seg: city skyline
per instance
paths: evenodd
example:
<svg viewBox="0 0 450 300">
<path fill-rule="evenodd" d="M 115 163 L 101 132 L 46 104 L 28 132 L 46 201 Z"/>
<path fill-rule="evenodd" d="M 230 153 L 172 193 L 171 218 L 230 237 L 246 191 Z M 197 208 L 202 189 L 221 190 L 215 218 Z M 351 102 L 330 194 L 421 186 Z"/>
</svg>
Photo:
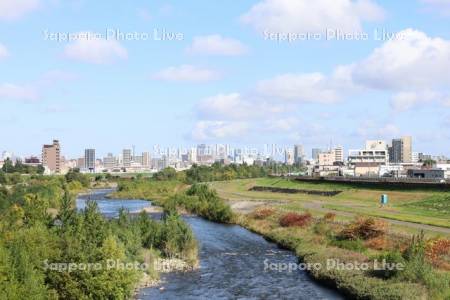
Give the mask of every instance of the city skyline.
<svg viewBox="0 0 450 300">
<path fill-rule="evenodd" d="M 93 150 L 98 158 L 106 158 L 111 154 L 118 157 L 126 156 L 131 158 L 134 157 L 134 153 L 139 154 L 150 153 L 156 157 L 160 157 L 169 153 L 174 156 L 178 153 L 186 154 L 194 148 L 200 147 L 204 145 L 209 152 L 215 152 L 214 147 L 221 146 L 227 149 L 228 155 L 232 155 L 235 149 L 242 151 L 247 155 L 256 155 L 260 154 L 268 157 L 272 157 L 284 160 L 285 151 L 291 151 L 293 161 L 297 161 L 297 147 L 300 147 L 299 153 L 306 157 L 314 159 L 316 151 L 320 151 L 317 154 L 335 149 L 341 149 L 340 157 L 347 157 L 349 151 L 359 149 L 364 142 L 375 141 L 381 141 L 386 142 L 386 146 L 390 146 L 387 150 L 392 151 L 389 155 L 393 162 L 399 162 L 403 160 L 396 154 L 403 149 L 397 149 L 396 143 L 401 142 L 405 137 L 411 139 L 411 136 L 404 136 L 385 140 L 381 139 L 377 140 L 376 139 L 362 140 L 358 146 L 353 148 L 340 144 L 335 144 L 330 141 L 329 145 L 306 147 L 301 143 L 291 144 L 282 144 L 270 143 L 259 145 L 241 145 L 221 143 L 200 143 L 188 145 L 174 146 L 164 146 L 159 144 L 155 144 L 149 148 L 144 148 L 134 145 L 126 145 L 118 149 L 109 149 L 103 152 L 98 150 L 96 146 L 82 147 L 81 151 L 72 156 L 66 153 L 73 153 L 73 150 L 64 148 L 64 144 L 61 145 L 61 140 L 57 138 L 52 140 L 57 142 L 61 150 L 61 156 L 67 159 L 76 159 L 84 156 L 88 150 Z M 18 158 L 41 157 L 40 151 L 25 154 L 17 152 L 13 149 L 0 149 L 0 153 L 5 153 L 10 154 Z M 437 157 L 447 157 L 446 155 L 439 153 L 421 151 L 416 148 L 414 142 L 409 140 L 410 150 L 409 155 L 421 153 Z M 42 150 L 42 144 L 38 147 Z"/>
<path fill-rule="evenodd" d="M 448 75 L 450 51 L 450 34 L 447 30 L 449 18 L 445 12 L 449 9 L 444 3 L 441 7 L 429 0 L 416 0 L 406 4 L 383 0 L 337 1 L 327 7 L 326 1 L 320 1 L 304 10 L 299 9 L 306 1 L 259 0 L 223 6 L 200 0 L 188 4 L 181 1 L 128 2 L 115 4 L 114 9 L 105 10 L 102 2 L 26 0 L 27 5 L 8 5 L 11 1 L 5 0 L 0 15 L 0 100 L 5 113 L 0 116 L 0 150 L 13 150 L 22 155 L 39 154 L 42 142 L 58 138 L 63 141 L 67 156 L 76 157 L 88 147 L 95 147 L 100 154 L 135 144 L 142 149 L 151 149 L 155 143 L 168 146 L 210 143 L 263 145 L 269 143 L 286 144 L 301 144 L 307 149 L 328 145 L 330 140 L 347 148 L 358 148 L 361 140 L 374 139 L 389 140 L 397 136 L 410 135 L 415 136 L 415 147 L 418 151 L 450 156 L 450 99 L 448 87 Z M 286 37 L 278 33 L 294 35 L 295 41 L 275 40 Z M 321 18 L 323 10 L 330 18 Z M 367 33 L 367 38 L 353 33 Z M 273 24 L 279 15 L 282 22 Z M 306 10 L 311 19 L 303 16 Z"/>
</svg>

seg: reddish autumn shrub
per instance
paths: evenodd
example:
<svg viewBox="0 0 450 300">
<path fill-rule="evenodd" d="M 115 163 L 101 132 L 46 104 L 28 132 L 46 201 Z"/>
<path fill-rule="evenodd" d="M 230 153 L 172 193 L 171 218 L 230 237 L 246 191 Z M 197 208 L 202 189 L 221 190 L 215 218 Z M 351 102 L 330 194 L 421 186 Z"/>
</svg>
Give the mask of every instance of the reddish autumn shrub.
<svg viewBox="0 0 450 300">
<path fill-rule="evenodd" d="M 331 212 L 329 212 L 325 214 L 323 218 L 325 221 L 329 222 L 333 222 L 335 220 L 336 214 Z"/>
<path fill-rule="evenodd" d="M 365 246 L 372 249 L 379 250 L 384 250 L 388 248 L 389 244 L 387 239 L 383 236 L 378 236 L 380 237 L 373 238 L 365 242 Z"/>
<path fill-rule="evenodd" d="M 426 246 L 425 253 L 427 258 L 433 266 L 440 268 L 446 269 L 450 269 L 450 239 L 439 238 L 437 239 L 433 239 L 429 241 Z"/>
<path fill-rule="evenodd" d="M 287 213 L 280 218 L 279 223 L 282 227 L 294 227 L 292 226 L 302 227 L 306 226 L 310 224 L 312 220 L 312 217 L 310 213 L 300 214 L 295 213 L 291 212 L 292 213 Z"/>
<path fill-rule="evenodd" d="M 275 213 L 275 209 L 268 207 L 261 207 L 263 208 L 259 208 L 254 211 L 253 216 L 256 219 L 266 219 L 266 218 L 271 216 Z"/>
<path fill-rule="evenodd" d="M 349 224 L 340 232 L 339 237 L 342 239 L 353 240 L 360 239 L 367 240 L 383 236 L 387 233 L 387 223 L 383 221 L 372 218 L 366 218 L 360 217 L 353 222 Z"/>
</svg>

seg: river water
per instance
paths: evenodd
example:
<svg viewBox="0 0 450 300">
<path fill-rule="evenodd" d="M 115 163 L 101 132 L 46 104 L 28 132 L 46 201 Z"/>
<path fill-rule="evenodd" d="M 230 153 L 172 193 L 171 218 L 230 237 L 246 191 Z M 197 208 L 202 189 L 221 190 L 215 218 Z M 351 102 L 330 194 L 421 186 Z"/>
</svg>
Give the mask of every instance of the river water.
<svg viewBox="0 0 450 300">
<path fill-rule="evenodd" d="M 268 242 L 262 237 L 239 226 L 218 224 L 195 217 L 184 217 L 190 225 L 199 243 L 200 267 L 197 271 L 162 274 L 162 284 L 155 288 L 142 289 L 136 298 L 149 300 L 160 299 L 296 299 L 344 299 L 333 291 L 319 285 L 315 282 L 303 271 L 281 272 L 267 268 L 267 263 L 284 265 L 297 262 L 297 257 L 290 251 L 279 249 L 275 244 Z M 119 210 L 122 206 L 132 211 L 138 211 L 149 204 L 147 201 L 137 200 L 110 200 L 104 198 L 105 191 L 90 196 L 91 200 L 97 201 L 101 212 L 110 217 L 117 216 Z M 82 209 L 88 196 L 83 196 L 76 200 L 78 208 Z"/>
</svg>

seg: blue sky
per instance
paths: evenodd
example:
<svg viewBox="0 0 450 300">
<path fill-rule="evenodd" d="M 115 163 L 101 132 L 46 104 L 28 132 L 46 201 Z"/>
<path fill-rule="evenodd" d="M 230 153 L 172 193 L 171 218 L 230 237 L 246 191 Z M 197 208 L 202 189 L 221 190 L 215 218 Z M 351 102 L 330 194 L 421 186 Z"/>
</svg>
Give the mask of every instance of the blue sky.
<svg viewBox="0 0 450 300">
<path fill-rule="evenodd" d="M 151 150 L 154 144 L 169 146 L 186 146 L 198 143 L 223 143 L 259 146 L 275 143 L 286 145 L 301 143 L 306 149 L 326 147 L 331 141 L 348 149 L 361 148 L 365 139 L 389 139 L 403 135 L 413 135 L 414 151 L 450 155 L 450 4 L 448 0 L 379 1 L 373 0 L 321 0 L 312 2 L 304 0 L 209 1 L 205 0 L 175 1 L 1 0 L 0 8 L 0 150 L 9 150 L 21 155 L 38 154 L 43 143 L 60 138 L 65 156 L 80 157 L 84 148 L 95 147 L 100 155 L 134 145 L 140 150 Z M 67 41 L 48 40 L 45 33 L 76 33 L 85 32 L 105 34 L 108 29 L 129 33 L 149 33 L 149 40 L 126 40 L 100 37 Z M 321 34 L 320 40 L 277 41 L 264 38 L 268 34 Z M 369 34 L 366 40 L 325 40 L 326 29 L 340 31 L 354 37 L 361 32 Z M 154 41 L 154 30 L 183 34 L 181 40 Z M 398 38 L 391 40 L 376 40 L 374 29 L 391 33 L 401 33 Z"/>
</svg>

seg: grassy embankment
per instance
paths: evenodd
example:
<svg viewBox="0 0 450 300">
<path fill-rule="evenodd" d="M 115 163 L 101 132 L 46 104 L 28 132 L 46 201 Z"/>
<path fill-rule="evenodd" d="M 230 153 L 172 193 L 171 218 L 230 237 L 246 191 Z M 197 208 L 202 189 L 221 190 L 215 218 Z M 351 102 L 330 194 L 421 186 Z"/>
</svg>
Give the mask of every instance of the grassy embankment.
<svg viewBox="0 0 450 300">
<path fill-rule="evenodd" d="M 413 242 L 404 236 L 389 234 L 385 224 L 369 219 L 343 223 L 333 220 L 334 216 L 329 214 L 325 218 L 318 215 L 324 215 L 321 211 L 313 216 L 304 213 L 305 208 L 293 207 L 299 210 L 287 218 L 286 214 L 293 210 L 292 203 L 283 204 L 275 203 L 275 207 L 268 207 L 246 215 L 234 215 L 232 221 L 260 234 L 284 247 L 291 249 L 306 263 L 318 263 L 325 267 L 329 259 L 347 263 L 372 263 L 376 259 L 386 259 L 389 263 L 401 263 L 406 266 L 405 270 L 397 272 L 375 272 L 371 270 L 344 270 L 323 268 L 310 272 L 313 277 L 336 287 L 341 291 L 356 298 L 365 299 L 445 299 L 450 297 L 450 279 L 448 271 L 449 264 L 447 239 L 434 239 L 430 240 L 420 239 Z M 185 185 L 177 182 L 151 181 L 142 181 L 125 184 L 124 188 L 117 193 L 123 197 L 135 196 L 140 198 L 157 199 L 158 203 L 167 207 L 179 206 L 208 217 L 214 221 L 214 213 L 208 210 L 217 206 L 209 207 L 207 198 L 214 198 L 216 203 L 218 197 L 215 192 L 200 186 L 194 186 L 187 190 Z M 270 179 L 259 179 L 212 183 L 212 185 L 222 187 L 218 195 L 226 195 L 235 199 L 242 199 L 242 193 L 248 190 L 250 182 L 265 183 L 269 182 L 292 188 L 290 182 L 274 182 Z M 287 198 L 294 202 L 301 198 L 305 199 L 305 195 L 290 195 L 254 192 L 252 199 L 257 201 L 266 200 L 266 204 L 273 204 L 274 196 L 276 201 L 283 201 Z M 233 185 L 228 187 L 224 193 L 223 186 L 229 184 Z M 291 217 L 298 221 L 289 223 Z M 131 186 L 133 191 L 126 193 Z M 327 189 L 336 189 L 333 185 Z"/>
<path fill-rule="evenodd" d="M 283 246 L 293 250 L 305 263 L 319 263 L 325 266 L 328 259 L 355 263 L 372 262 L 375 258 L 401 262 L 406 265 L 405 271 L 380 274 L 371 271 L 313 270 L 310 274 L 315 278 L 337 287 L 338 289 L 355 297 L 367 299 L 446 299 L 450 297 L 450 240 L 430 234 L 433 238 L 422 240 L 413 244 L 403 228 L 393 230 L 375 219 L 372 227 L 380 231 L 378 236 L 360 236 L 342 237 L 342 231 L 355 230 L 362 221 L 350 221 L 355 217 L 341 216 L 340 221 L 331 220 L 336 216 L 321 208 L 331 208 L 330 203 L 341 208 L 345 212 L 355 212 L 359 215 L 383 216 L 389 218 L 394 214 L 400 214 L 408 220 L 436 225 L 448 225 L 448 193 L 423 191 L 408 192 L 398 191 L 383 191 L 371 189 L 364 190 L 338 184 L 324 184 L 302 183 L 279 179 L 264 178 L 210 183 L 218 191 L 220 196 L 232 202 L 244 200 L 258 202 L 263 206 L 252 213 L 244 215 L 237 219 L 239 224 L 270 239 Z M 301 194 L 290 194 L 248 191 L 252 186 L 265 186 L 308 190 L 343 191 L 338 196 L 329 197 Z M 280 220 L 290 214 L 297 216 L 300 220 L 297 226 L 288 226 Z M 382 209 L 378 205 L 379 196 L 384 193 L 390 194 L 391 205 Z M 379 214 L 373 214 L 376 209 L 383 211 Z M 384 228 L 376 228 L 376 224 Z"/>
<path fill-rule="evenodd" d="M 445 227 L 450 228 L 450 192 L 432 191 L 415 191 L 363 189 L 336 183 L 314 183 L 298 182 L 273 178 L 254 179 L 217 182 L 210 184 L 218 191 L 220 196 L 225 199 L 240 201 L 244 199 L 252 201 L 258 201 L 279 202 L 280 208 L 288 210 L 302 210 L 307 209 L 318 214 L 324 214 L 328 210 L 335 210 L 339 217 L 344 219 L 351 214 L 359 214 L 396 220 Z M 248 191 L 252 186 L 262 186 L 310 190 L 322 190 L 327 191 L 338 190 L 343 192 L 335 196 L 331 197 L 303 194 L 288 194 Z M 389 194 L 389 204 L 381 208 L 379 199 L 382 194 Z"/>
</svg>

